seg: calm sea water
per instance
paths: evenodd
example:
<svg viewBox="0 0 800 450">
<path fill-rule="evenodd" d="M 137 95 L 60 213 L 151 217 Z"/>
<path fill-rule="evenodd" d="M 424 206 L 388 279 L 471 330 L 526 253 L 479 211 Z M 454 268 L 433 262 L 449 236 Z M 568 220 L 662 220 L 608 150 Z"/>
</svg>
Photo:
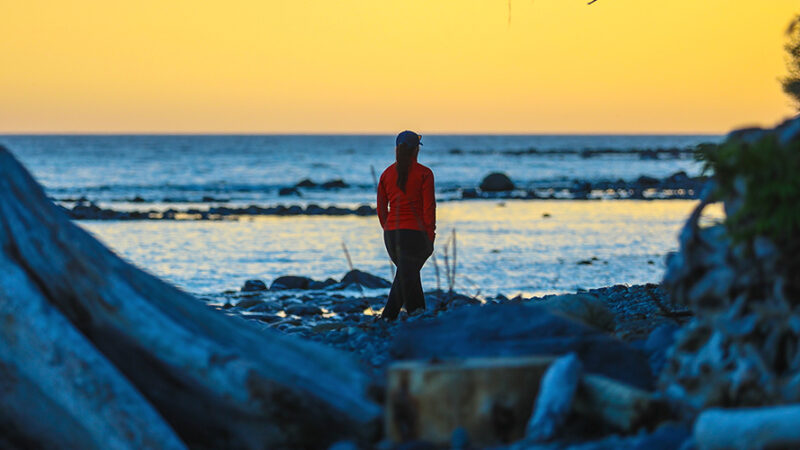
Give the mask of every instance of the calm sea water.
<svg viewBox="0 0 800 450">
<path fill-rule="evenodd" d="M 344 206 L 374 202 L 372 166 L 378 173 L 393 160 L 393 136 L 0 136 L 0 142 L 8 147 L 44 185 L 51 196 L 58 199 L 83 197 L 114 208 L 166 207 L 211 197 L 223 203 L 260 205 L 318 203 Z M 442 203 L 438 209 L 439 233 L 437 252 L 441 260 L 444 244 L 452 229 L 457 230 L 459 289 L 473 293 L 496 294 L 561 292 L 620 283 L 656 282 L 663 276 L 663 255 L 677 247 L 676 233 L 695 203 L 686 201 L 474 201 Z M 389 278 L 390 272 L 377 219 L 368 217 L 269 217 L 219 222 L 84 222 L 80 223 L 123 256 L 193 293 L 211 293 L 238 288 L 246 278 L 270 279 L 287 273 L 319 278 L 342 276 L 348 269 L 341 245 L 345 242 L 357 267 Z M 572 180 L 635 179 L 642 175 L 664 177 L 681 170 L 696 175 L 700 166 L 690 158 L 656 160 L 642 159 L 638 154 L 602 155 L 587 159 L 564 151 L 605 148 L 640 149 L 682 147 L 721 140 L 719 136 L 424 136 L 420 161 L 434 169 L 439 198 L 447 198 L 448 191 L 460 187 L 475 187 L 488 172 L 503 171 L 521 186 Z M 295 184 L 305 177 L 318 182 L 341 178 L 351 187 L 337 190 L 305 190 L 302 198 L 278 196 L 278 189 Z M 422 269 L 426 287 L 436 287 L 432 262 Z M 533 148 L 546 153 L 517 155 L 511 153 Z M 146 201 L 145 205 L 130 202 L 136 196 Z M 594 258 L 591 264 L 577 264 Z"/>
</svg>

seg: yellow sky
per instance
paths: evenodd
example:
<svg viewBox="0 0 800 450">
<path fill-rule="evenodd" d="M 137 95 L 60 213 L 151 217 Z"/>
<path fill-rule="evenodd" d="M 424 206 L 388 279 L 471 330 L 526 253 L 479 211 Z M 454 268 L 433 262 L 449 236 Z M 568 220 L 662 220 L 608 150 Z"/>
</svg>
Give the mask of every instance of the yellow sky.
<svg viewBox="0 0 800 450">
<path fill-rule="evenodd" d="M 93 0 L 0 0 L 0 132 L 389 132 L 409 128 L 425 133 L 448 132 L 725 132 L 735 126 L 754 123 L 770 124 L 793 112 L 790 103 L 782 93 L 777 79 L 785 73 L 783 48 L 785 26 L 800 7 L 798 0 L 599 0 L 589 7 L 584 0 L 512 0 L 510 24 L 507 0 L 141 0 L 133 1 Z"/>
</svg>

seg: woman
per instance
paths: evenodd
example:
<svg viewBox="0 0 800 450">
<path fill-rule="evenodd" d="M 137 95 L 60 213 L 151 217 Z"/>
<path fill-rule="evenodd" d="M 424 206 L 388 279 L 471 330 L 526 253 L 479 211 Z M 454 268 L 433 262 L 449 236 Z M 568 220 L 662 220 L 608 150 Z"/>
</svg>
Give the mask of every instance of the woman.
<svg viewBox="0 0 800 450">
<path fill-rule="evenodd" d="M 431 169 L 416 162 L 421 142 L 421 136 L 411 131 L 403 131 L 396 137 L 396 162 L 390 166 L 382 173 L 377 190 L 377 210 L 379 219 L 384 232 L 384 243 L 392 261 L 398 268 L 381 319 L 395 320 L 404 304 L 408 313 L 426 308 L 420 277 L 420 270 L 433 251 L 433 244 L 435 237 L 435 211 L 434 178 Z"/>
</svg>

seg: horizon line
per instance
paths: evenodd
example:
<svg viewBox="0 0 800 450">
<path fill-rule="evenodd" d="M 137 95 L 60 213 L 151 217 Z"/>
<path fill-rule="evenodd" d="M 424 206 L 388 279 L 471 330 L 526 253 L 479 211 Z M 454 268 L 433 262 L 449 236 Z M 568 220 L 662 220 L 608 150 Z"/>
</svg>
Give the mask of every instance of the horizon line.
<svg viewBox="0 0 800 450">
<path fill-rule="evenodd" d="M 398 132 L 354 131 L 335 132 L 319 131 L 35 131 L 31 132 L 19 131 L 8 131 L 0 130 L 0 136 L 393 136 Z M 569 131 L 565 132 L 539 131 L 522 132 L 515 131 L 435 131 L 433 132 L 423 132 L 422 136 L 526 136 L 721 136 L 728 135 L 730 131 L 722 132 L 700 131 L 603 131 L 599 132 L 585 131 Z"/>
</svg>

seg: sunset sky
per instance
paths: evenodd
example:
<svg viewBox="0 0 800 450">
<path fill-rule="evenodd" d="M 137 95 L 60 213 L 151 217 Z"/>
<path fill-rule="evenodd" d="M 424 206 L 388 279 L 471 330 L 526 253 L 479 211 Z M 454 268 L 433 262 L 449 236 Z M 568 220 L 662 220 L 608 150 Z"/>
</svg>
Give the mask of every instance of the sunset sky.
<svg viewBox="0 0 800 450">
<path fill-rule="evenodd" d="M 585 0 L 511 0 L 494 0 L 288 0 L 218 1 L 0 0 L 0 133 L 58 132 L 343 133 L 383 133 L 408 128 L 427 134 L 447 132 L 572 133 L 721 133 L 745 124 L 770 124 L 792 113 L 792 105 L 780 89 L 779 78 L 785 74 L 784 33 L 790 18 L 800 11 L 798 0 L 600 0 L 588 7 Z"/>
</svg>

